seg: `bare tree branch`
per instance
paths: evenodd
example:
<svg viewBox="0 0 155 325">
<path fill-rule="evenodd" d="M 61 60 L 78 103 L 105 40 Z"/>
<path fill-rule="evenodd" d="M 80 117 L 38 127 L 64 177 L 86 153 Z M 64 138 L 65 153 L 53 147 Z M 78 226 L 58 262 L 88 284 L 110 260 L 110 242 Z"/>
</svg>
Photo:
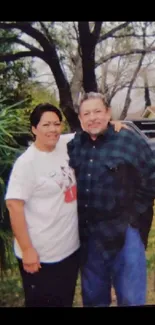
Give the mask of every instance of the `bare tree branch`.
<svg viewBox="0 0 155 325">
<path fill-rule="evenodd" d="M 110 96 L 110 100 L 111 102 L 113 98 L 116 94 L 118 92 L 125 88 L 129 88 L 130 81 L 128 81 L 126 82 L 121 85 L 120 85 L 114 89 L 113 87 L 113 89 Z"/>
<path fill-rule="evenodd" d="M 112 53 L 100 58 L 98 61 L 97 63 L 96 61 L 96 66 L 94 67 L 97 67 L 103 63 L 107 61 L 120 56 L 120 57 L 125 56 L 127 56 L 133 54 L 141 54 L 155 52 L 155 47 L 150 47 L 149 45 L 149 47 L 144 50 L 145 49 L 138 49 L 138 48 L 120 52 L 114 53 Z"/>
<path fill-rule="evenodd" d="M 2 37 L 0 39 L 0 44 L 6 43 L 5 42 L 9 44 L 9 43 L 13 43 L 11 44 L 15 43 L 20 44 L 29 49 L 30 50 L 42 51 L 38 49 L 32 45 L 31 45 L 23 40 L 21 39 L 16 38 L 18 37 L 12 37 L 8 38 Z"/>
<path fill-rule="evenodd" d="M 15 61 L 21 58 L 28 57 L 38 57 L 42 59 L 43 59 L 42 54 L 43 53 L 39 50 L 34 51 L 36 50 L 32 51 L 22 51 L 17 53 L 11 54 L 13 53 L 2 55 L 0 53 L 0 62 L 6 62 Z"/>
<path fill-rule="evenodd" d="M 121 58 L 120 56 L 118 63 L 117 72 L 116 70 L 116 75 L 113 88 L 109 95 L 109 103 L 110 103 L 112 99 L 119 90 L 120 87 L 118 87 L 118 84 L 121 77 L 121 73 L 120 66 Z M 121 85 L 121 89 L 123 89 L 123 85 Z"/>
<path fill-rule="evenodd" d="M 120 117 L 120 119 L 125 119 L 126 116 L 131 102 L 130 94 L 131 94 L 132 87 L 137 77 L 138 73 L 139 72 L 142 65 L 142 63 L 146 54 L 146 42 L 145 35 L 146 37 L 147 22 L 143 28 L 142 27 L 143 35 L 143 51 L 141 55 L 140 59 L 136 68 L 133 74 L 133 76 L 130 82 L 129 89 L 128 87 L 127 95 L 125 101 L 124 107 Z"/>
<path fill-rule="evenodd" d="M 102 72 L 101 87 L 101 92 L 103 92 L 106 96 L 108 93 L 108 89 L 107 80 L 108 70 L 109 62 L 107 61 L 105 65 L 102 65 Z"/>
<path fill-rule="evenodd" d="M 144 86 L 133 86 L 132 89 L 144 89 L 146 87 Z M 149 86 L 149 89 L 155 89 L 155 85 L 153 86 Z M 124 86 L 124 88 L 128 88 L 130 86 Z"/>
<path fill-rule="evenodd" d="M 98 21 L 96 22 L 95 23 L 95 24 L 92 34 L 94 36 L 95 40 L 96 43 L 99 37 L 100 31 L 101 31 L 102 21 Z"/>
<path fill-rule="evenodd" d="M 44 74 L 37 75 L 32 78 L 34 79 L 39 78 L 45 76 L 50 76 L 51 78 L 51 73 L 42 73 Z"/>
<path fill-rule="evenodd" d="M 46 37 L 47 37 L 48 41 L 53 42 L 53 40 L 47 28 L 43 22 L 39 21 L 40 24 L 44 32 Z"/>
<path fill-rule="evenodd" d="M 147 75 L 146 68 L 145 68 L 143 76 L 144 80 L 144 95 L 145 105 L 145 109 L 147 106 L 151 106 L 151 100 L 150 96 L 149 85 Z M 143 29 L 143 47 L 145 50 L 146 46 L 146 36 L 147 22 L 145 22 L 145 27 Z M 154 41 L 153 40 L 152 45 L 151 43 L 149 47 L 151 47 L 153 45 Z"/>
<path fill-rule="evenodd" d="M 73 28 L 75 31 L 76 36 L 77 40 L 78 44 L 79 42 L 79 35 L 78 30 L 76 26 L 75 22 L 73 22 Z"/>
<path fill-rule="evenodd" d="M 73 104 L 69 84 L 65 75 L 62 69 L 58 55 L 56 49 L 55 44 L 51 37 L 50 43 L 48 40 L 43 34 L 42 32 L 38 30 L 31 26 L 30 22 L 18 22 L 14 23 L 0 23 L 0 28 L 6 30 L 13 29 L 11 28 L 19 29 L 36 40 L 44 50 L 43 52 L 39 51 L 31 51 L 27 52 L 25 51 L 13 54 L 0 55 L 0 62 L 4 62 L 14 61 L 22 57 L 36 56 L 44 60 L 49 66 L 54 76 L 58 89 L 59 89 L 60 105 L 67 120 L 71 127 L 75 130 L 78 125 L 79 127 L 79 122 L 75 113 L 73 109 Z"/>
<path fill-rule="evenodd" d="M 141 56 L 141 57 L 135 70 L 132 78 L 130 82 L 129 88 L 128 89 L 126 98 L 123 110 L 120 117 L 121 120 L 125 119 L 126 115 L 127 115 L 128 110 L 131 100 L 130 95 L 132 88 L 133 84 L 135 81 L 137 76 L 142 64 L 143 60 L 145 56 L 145 54 L 144 52 Z"/>
<path fill-rule="evenodd" d="M 98 41 L 98 43 L 108 38 L 109 37 L 110 37 L 115 33 L 120 30 L 128 26 L 131 22 L 127 22 L 120 24 L 121 25 L 115 27 L 103 35 L 101 36 L 100 37 Z"/>
<path fill-rule="evenodd" d="M 131 37 L 135 37 L 140 38 L 138 37 L 143 37 L 143 34 L 137 34 L 133 32 L 133 33 L 128 34 L 116 35 L 110 35 L 107 37 L 112 38 L 120 38 Z M 148 34 L 145 36 L 150 37 L 154 37 L 155 35 L 155 34 Z"/>
<path fill-rule="evenodd" d="M 11 29 L 19 29 L 24 33 L 25 33 L 36 40 L 44 49 L 48 46 L 49 48 L 49 43 L 45 36 L 38 30 L 31 26 L 29 22 L 25 22 L 7 23 L 1 23 L 0 21 L 0 29 L 8 30 Z M 51 45 L 52 47 L 52 44 Z"/>
</svg>

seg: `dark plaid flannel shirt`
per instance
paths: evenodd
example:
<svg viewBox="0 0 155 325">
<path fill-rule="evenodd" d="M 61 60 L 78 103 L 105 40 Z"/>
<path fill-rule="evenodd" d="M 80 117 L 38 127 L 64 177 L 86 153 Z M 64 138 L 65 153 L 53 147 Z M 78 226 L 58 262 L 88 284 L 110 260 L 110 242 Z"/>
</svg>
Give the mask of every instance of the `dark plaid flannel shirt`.
<svg viewBox="0 0 155 325">
<path fill-rule="evenodd" d="M 147 143 L 138 135 L 129 130 L 123 129 L 118 133 L 114 131 L 113 126 L 109 125 L 106 132 L 93 141 L 87 133 L 83 131 L 78 132 L 73 139 L 68 144 L 68 152 L 70 159 L 69 164 L 75 171 L 77 182 L 78 213 L 79 219 L 79 229 L 81 241 L 81 246 L 86 246 L 90 237 L 93 236 L 97 246 L 105 254 L 110 252 L 115 254 L 122 246 L 124 242 L 127 226 L 131 225 L 137 228 L 140 221 L 140 214 L 144 212 L 152 204 L 155 197 L 155 162 L 152 151 Z"/>
</svg>

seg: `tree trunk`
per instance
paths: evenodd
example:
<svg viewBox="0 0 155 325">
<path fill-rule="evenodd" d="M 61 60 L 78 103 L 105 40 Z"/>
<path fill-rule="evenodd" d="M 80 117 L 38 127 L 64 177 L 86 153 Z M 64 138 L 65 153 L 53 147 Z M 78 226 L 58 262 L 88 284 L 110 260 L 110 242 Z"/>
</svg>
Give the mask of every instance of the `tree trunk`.
<svg viewBox="0 0 155 325">
<path fill-rule="evenodd" d="M 145 91 L 145 108 L 148 108 L 146 107 L 151 106 L 151 102 L 149 88 L 148 86 L 145 86 L 144 93 Z"/>
<path fill-rule="evenodd" d="M 51 50 L 53 51 L 51 56 L 49 51 L 47 56 L 47 53 L 45 59 L 45 60 L 49 66 L 53 74 L 59 91 L 60 107 L 62 110 L 65 117 L 66 118 L 71 130 L 73 132 L 80 128 L 80 123 L 77 114 L 74 109 L 73 103 L 70 86 L 64 74 L 62 71 L 60 64 L 55 48 Z"/>
<path fill-rule="evenodd" d="M 97 85 L 95 73 L 95 64 L 94 60 L 95 56 L 95 49 L 93 49 L 91 45 L 89 46 L 85 45 L 87 46 L 84 46 L 82 56 L 82 60 L 83 78 L 83 87 L 86 93 L 92 91 L 97 92 Z"/>
<path fill-rule="evenodd" d="M 74 109 L 78 114 L 78 102 L 79 94 L 81 90 L 82 86 L 82 81 L 83 77 L 82 72 L 82 66 L 81 57 L 79 56 L 75 66 L 75 69 L 74 74 L 72 80 L 70 84 L 71 93 L 73 102 Z"/>
<path fill-rule="evenodd" d="M 95 22 L 94 28 L 93 32 L 90 32 L 89 26 L 89 22 L 78 22 L 79 32 L 82 61 L 83 77 L 83 87 L 85 92 L 89 92 L 92 91 L 97 92 L 97 85 L 95 71 L 95 49 L 99 36 L 101 28 L 102 22 Z"/>
<path fill-rule="evenodd" d="M 144 75 L 144 93 L 145 105 L 145 109 L 149 106 L 151 106 L 151 102 L 149 88 L 148 80 L 147 76 L 147 72 L 145 70 Z"/>
</svg>

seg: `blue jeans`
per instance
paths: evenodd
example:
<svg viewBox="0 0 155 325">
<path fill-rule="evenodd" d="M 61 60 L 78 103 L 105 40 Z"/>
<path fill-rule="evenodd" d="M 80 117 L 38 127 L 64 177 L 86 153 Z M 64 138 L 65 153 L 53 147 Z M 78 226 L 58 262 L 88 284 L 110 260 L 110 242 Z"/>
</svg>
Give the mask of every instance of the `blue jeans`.
<svg viewBox="0 0 155 325">
<path fill-rule="evenodd" d="M 114 287 L 117 299 L 118 306 L 125 306 L 144 305 L 146 302 L 146 266 L 145 249 L 140 236 L 138 229 L 129 226 L 127 230 L 124 246 L 113 258 L 109 256 L 106 260 L 103 260 L 101 253 L 96 247 L 92 239 L 89 240 L 88 245 L 88 254 L 87 259 L 84 265 L 81 269 L 82 292 L 83 304 L 84 307 L 94 307 L 109 306 L 111 303 L 111 287 Z"/>
</svg>

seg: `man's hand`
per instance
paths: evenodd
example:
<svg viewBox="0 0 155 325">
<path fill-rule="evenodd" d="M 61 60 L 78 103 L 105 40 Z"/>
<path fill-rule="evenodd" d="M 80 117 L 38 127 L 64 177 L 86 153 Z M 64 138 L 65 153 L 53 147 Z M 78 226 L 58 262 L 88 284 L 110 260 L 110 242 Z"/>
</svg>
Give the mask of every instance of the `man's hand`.
<svg viewBox="0 0 155 325">
<path fill-rule="evenodd" d="M 32 247 L 30 247 L 26 249 L 23 252 L 23 258 L 22 256 L 23 266 L 25 271 L 30 273 L 34 273 L 38 271 L 41 267 L 38 254 L 36 250 Z"/>
</svg>

